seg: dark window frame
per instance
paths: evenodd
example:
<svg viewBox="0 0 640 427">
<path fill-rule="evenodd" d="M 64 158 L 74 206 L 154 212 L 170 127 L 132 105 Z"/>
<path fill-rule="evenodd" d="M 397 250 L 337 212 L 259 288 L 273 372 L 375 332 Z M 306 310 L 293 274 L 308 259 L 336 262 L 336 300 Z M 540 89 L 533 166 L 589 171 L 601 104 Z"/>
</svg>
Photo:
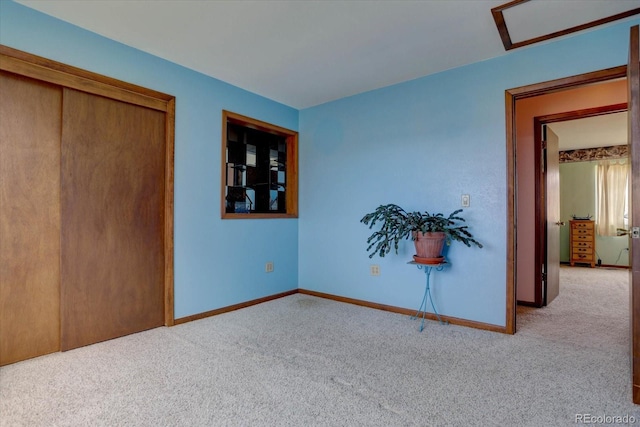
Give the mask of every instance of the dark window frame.
<svg viewBox="0 0 640 427">
<path fill-rule="evenodd" d="M 255 119 L 228 111 L 222 110 L 221 178 L 221 219 L 228 219 L 288 218 L 298 218 L 298 132 Z M 265 133 L 267 137 L 272 136 L 276 139 L 281 138 L 286 146 L 286 154 L 284 204 L 284 211 L 262 212 L 227 212 L 227 191 L 228 187 L 238 188 L 240 186 L 228 186 L 229 169 L 227 161 L 229 141 L 229 129 L 235 127 L 240 127 L 249 133 L 257 131 Z"/>
</svg>

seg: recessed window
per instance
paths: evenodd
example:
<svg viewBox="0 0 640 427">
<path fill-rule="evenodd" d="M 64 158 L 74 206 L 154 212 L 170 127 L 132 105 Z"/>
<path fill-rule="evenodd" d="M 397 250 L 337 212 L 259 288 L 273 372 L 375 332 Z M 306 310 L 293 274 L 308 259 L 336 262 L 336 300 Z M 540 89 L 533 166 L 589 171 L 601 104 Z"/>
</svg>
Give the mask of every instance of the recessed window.
<svg viewBox="0 0 640 427">
<path fill-rule="evenodd" d="M 221 212 L 222 218 L 282 218 L 297 217 L 297 132 L 223 110 L 222 161 L 222 195 Z"/>
</svg>

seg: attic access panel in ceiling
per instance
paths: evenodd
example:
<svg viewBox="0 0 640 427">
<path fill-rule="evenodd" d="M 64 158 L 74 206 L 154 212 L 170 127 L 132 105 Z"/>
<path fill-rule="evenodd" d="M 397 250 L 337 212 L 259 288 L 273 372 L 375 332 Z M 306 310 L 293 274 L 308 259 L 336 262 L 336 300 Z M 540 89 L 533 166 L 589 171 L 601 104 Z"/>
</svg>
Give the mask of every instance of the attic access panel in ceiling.
<svg viewBox="0 0 640 427">
<path fill-rule="evenodd" d="M 540 42 L 640 14 L 640 2 L 636 0 L 594 0 L 586 2 L 571 1 L 563 2 L 559 1 L 553 2 L 543 1 L 515 0 L 492 9 L 492 14 L 504 45 L 505 51 Z"/>
</svg>

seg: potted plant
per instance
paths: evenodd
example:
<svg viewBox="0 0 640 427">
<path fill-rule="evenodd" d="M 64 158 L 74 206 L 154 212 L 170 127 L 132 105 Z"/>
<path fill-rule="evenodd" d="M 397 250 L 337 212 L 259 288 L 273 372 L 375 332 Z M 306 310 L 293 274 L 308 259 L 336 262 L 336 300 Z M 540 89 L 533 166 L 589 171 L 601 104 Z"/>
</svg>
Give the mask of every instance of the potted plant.
<svg viewBox="0 0 640 427">
<path fill-rule="evenodd" d="M 360 221 L 371 229 L 378 223 L 382 226 L 370 236 L 367 241 L 368 245 L 367 250 L 370 258 L 377 254 L 382 257 L 389 253 L 393 248 L 397 255 L 400 241 L 411 237 L 416 247 L 416 254 L 414 258 L 417 262 L 428 263 L 439 263 L 443 259 L 441 254 L 444 244 L 450 245 L 451 241 L 459 241 L 469 247 L 473 245 L 482 248 L 482 244 L 478 242 L 468 230 L 468 226 L 460 224 L 466 220 L 458 215 L 463 209 L 456 210 L 446 217 L 442 213 L 432 214 L 428 212 L 407 212 L 399 206 L 394 204 L 381 205 L 374 211 L 365 215 Z"/>
</svg>

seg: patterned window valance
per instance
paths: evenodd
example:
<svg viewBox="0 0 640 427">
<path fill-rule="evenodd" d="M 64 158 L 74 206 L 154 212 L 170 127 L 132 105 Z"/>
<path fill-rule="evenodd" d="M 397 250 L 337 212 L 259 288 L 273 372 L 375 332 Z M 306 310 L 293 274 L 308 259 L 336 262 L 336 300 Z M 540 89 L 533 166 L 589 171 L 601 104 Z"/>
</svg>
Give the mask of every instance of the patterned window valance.
<svg viewBox="0 0 640 427">
<path fill-rule="evenodd" d="M 559 159 L 560 163 L 579 162 L 597 160 L 620 159 L 628 157 L 628 145 L 616 145 L 618 146 L 599 147 L 595 148 L 560 151 L 559 154 Z"/>
</svg>

